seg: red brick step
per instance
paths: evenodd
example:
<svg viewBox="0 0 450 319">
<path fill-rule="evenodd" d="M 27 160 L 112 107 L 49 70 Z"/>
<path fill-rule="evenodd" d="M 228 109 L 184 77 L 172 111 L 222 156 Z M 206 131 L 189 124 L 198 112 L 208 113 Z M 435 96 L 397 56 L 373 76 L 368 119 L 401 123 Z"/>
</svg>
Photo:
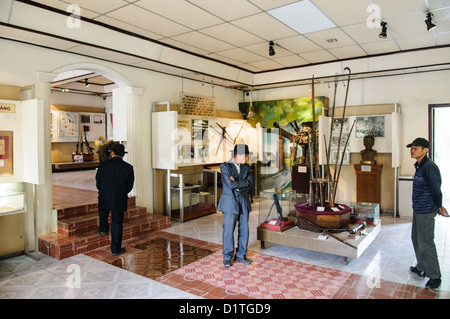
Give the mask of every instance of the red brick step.
<svg viewBox="0 0 450 319">
<path fill-rule="evenodd" d="M 95 213 L 91 213 L 80 217 L 75 217 L 62 220 L 58 221 L 57 232 L 59 234 L 69 236 L 77 235 L 98 229 L 99 221 L 98 215 L 98 211 L 96 209 Z M 124 223 L 131 221 L 142 219 L 147 215 L 147 210 L 143 207 L 135 206 L 127 210 L 124 214 Z M 111 215 L 109 218 L 109 223 L 111 220 Z"/>
<path fill-rule="evenodd" d="M 56 259 L 62 259 L 110 245 L 110 235 L 100 235 L 98 232 L 98 213 L 97 204 L 84 204 L 57 210 L 58 228 L 57 232 L 47 235 L 42 235 L 38 237 L 39 247 L 39 251 Z M 128 203 L 128 209 L 124 214 L 123 242 L 124 241 L 166 228 L 171 227 L 171 219 L 167 216 L 148 214 L 146 208 L 137 206 L 136 205 L 135 197 L 130 197 Z"/>
</svg>

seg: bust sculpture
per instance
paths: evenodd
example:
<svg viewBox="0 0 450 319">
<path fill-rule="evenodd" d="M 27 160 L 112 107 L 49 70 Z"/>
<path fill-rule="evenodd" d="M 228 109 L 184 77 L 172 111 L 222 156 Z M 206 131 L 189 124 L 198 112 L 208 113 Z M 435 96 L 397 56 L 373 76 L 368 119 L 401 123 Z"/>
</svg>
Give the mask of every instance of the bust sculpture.
<svg viewBox="0 0 450 319">
<path fill-rule="evenodd" d="M 372 149 L 373 145 L 374 147 L 375 140 L 374 136 L 370 135 L 366 135 L 368 136 L 365 136 L 363 141 L 365 148 L 365 149 L 360 152 L 361 154 L 361 159 L 360 163 L 363 164 L 367 164 L 376 165 L 375 157 L 377 153 L 377 151 Z"/>
</svg>

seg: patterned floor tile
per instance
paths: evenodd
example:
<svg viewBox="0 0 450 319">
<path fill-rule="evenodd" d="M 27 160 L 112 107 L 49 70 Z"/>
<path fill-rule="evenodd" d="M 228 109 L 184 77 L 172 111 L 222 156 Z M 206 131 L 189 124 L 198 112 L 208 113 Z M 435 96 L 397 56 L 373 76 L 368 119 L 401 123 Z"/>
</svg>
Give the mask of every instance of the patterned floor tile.
<svg viewBox="0 0 450 319">
<path fill-rule="evenodd" d="M 308 298 L 313 299 L 330 298 L 351 274 L 344 272 L 305 264 L 298 262 L 257 253 L 249 253 L 249 258 L 253 259 L 253 264 L 247 265 L 237 262 L 228 268 L 223 266 L 223 258 L 221 253 L 215 253 L 187 266 L 175 271 L 176 274 L 223 288 L 223 289 L 259 299 L 299 299 Z"/>
</svg>

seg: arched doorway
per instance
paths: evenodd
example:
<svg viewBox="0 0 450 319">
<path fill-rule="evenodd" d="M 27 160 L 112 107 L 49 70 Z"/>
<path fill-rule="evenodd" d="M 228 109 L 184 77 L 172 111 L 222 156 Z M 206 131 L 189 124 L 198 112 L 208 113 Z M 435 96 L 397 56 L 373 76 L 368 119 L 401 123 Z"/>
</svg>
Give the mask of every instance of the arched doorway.
<svg viewBox="0 0 450 319">
<path fill-rule="evenodd" d="M 136 139 L 134 131 L 139 131 L 139 123 L 141 107 L 141 98 L 143 90 L 132 86 L 130 81 L 116 71 L 102 65 L 90 63 L 78 63 L 57 68 L 50 73 L 39 73 L 36 88 L 36 98 L 44 100 L 44 113 L 50 113 L 50 84 L 60 73 L 75 70 L 85 70 L 94 72 L 103 75 L 115 82 L 119 87 L 113 91 L 113 110 L 126 114 L 126 118 L 120 119 L 126 124 L 121 126 L 127 131 L 121 135 L 120 141 L 125 143 L 128 150 L 134 149 L 128 161 L 135 166 L 136 176 L 142 176 L 142 171 L 139 166 L 139 161 L 135 160 L 141 156 L 138 138 Z M 57 217 L 55 212 L 52 208 L 53 200 L 52 182 L 51 149 L 51 141 L 50 134 L 47 135 L 41 148 L 45 154 L 45 185 L 38 185 L 37 199 L 38 205 L 36 210 L 38 221 L 38 234 L 54 233 L 57 229 Z M 141 188 L 136 180 L 134 192 L 137 198 Z M 50 117 L 49 116 L 43 126 L 50 132 Z M 138 124 L 132 128 L 126 125 L 129 122 Z M 115 103 L 114 100 L 120 100 L 121 103 Z"/>
</svg>

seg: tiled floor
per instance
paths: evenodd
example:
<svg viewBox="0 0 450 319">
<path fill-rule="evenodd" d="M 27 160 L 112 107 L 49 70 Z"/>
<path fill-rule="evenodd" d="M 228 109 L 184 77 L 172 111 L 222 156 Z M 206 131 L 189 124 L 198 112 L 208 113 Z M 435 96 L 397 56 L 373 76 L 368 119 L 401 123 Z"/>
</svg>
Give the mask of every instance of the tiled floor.
<svg viewBox="0 0 450 319">
<path fill-rule="evenodd" d="M 24 255 L 0 261 L 0 298 L 100 298 L 104 299 L 121 298 L 202 298 L 215 299 L 230 298 L 249 299 L 253 298 L 290 299 L 306 298 L 311 299 L 353 299 L 368 298 L 397 299 L 450 298 L 450 220 L 440 217 L 436 218 L 435 240 L 438 250 L 443 282 L 439 290 L 430 290 L 423 288 L 427 279 L 422 279 L 409 272 L 409 268 L 415 261 L 410 238 L 411 220 L 382 215 L 382 231 L 360 258 L 352 260 L 346 266 L 342 257 L 279 245 L 266 243 L 266 247 L 261 250 L 255 231 L 258 221 L 258 206 L 256 202 L 250 217 L 251 237 L 249 243 L 249 256 L 254 262 L 250 265 L 235 263 L 230 269 L 222 266 L 221 247 L 222 215 L 217 213 L 183 223 L 172 222 L 172 227 L 123 243 L 128 250 L 124 255 L 113 257 L 107 247 L 59 261 L 44 255 L 38 262 Z M 73 188 L 70 196 L 76 196 L 77 191 Z"/>
</svg>

